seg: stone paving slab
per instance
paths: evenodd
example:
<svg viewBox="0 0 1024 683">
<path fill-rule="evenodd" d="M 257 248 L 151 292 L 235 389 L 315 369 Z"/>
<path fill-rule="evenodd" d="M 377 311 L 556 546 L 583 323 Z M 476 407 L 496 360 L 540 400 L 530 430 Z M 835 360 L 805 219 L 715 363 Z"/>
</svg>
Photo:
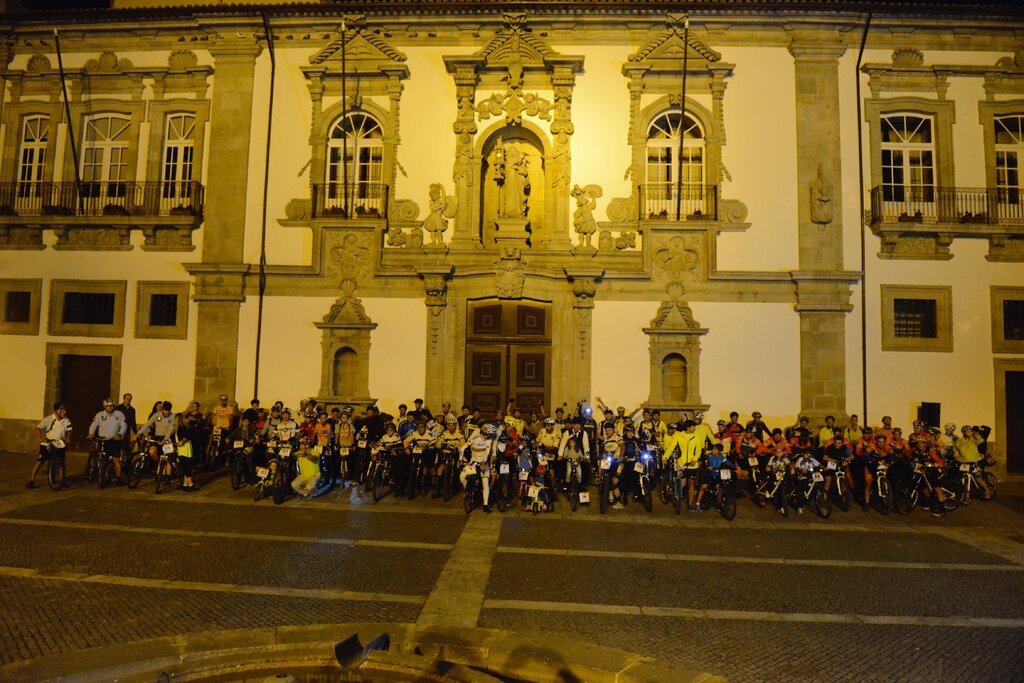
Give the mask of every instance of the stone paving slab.
<svg viewBox="0 0 1024 683">
<path fill-rule="evenodd" d="M 95 495 L 79 495 L 47 501 L 8 512 L 2 516 L 23 519 L 62 521 L 73 520 L 101 524 L 130 525 L 140 527 L 165 527 L 184 530 L 247 533 L 265 535 L 286 533 L 327 538 L 358 539 L 372 539 L 442 543 L 453 544 L 460 534 L 465 521 L 463 516 L 445 519 L 443 523 L 424 523 L 422 518 L 411 511 L 403 523 L 379 515 L 356 510 L 322 506 L 277 506 L 268 500 L 265 505 L 239 506 L 213 503 L 198 505 L 178 505 L 141 496 L 135 500 L 118 497 Z"/>
<path fill-rule="evenodd" d="M 914 570 L 901 574 L 899 569 L 826 569 L 797 566 L 731 565 L 711 562 L 678 564 L 660 561 L 523 555 L 498 552 L 494 560 L 487 598 L 602 604 L 813 613 L 839 613 L 919 616 L 960 616 L 1017 618 L 1024 614 L 1024 576 L 1019 572 L 989 572 L 968 582 L 960 572 Z"/>
<path fill-rule="evenodd" d="M 351 620 L 413 622 L 418 615 L 420 606 L 395 603 L 343 602 L 303 598 L 192 591 L 161 592 L 154 589 L 0 577 L 0 593 L 5 607 L 0 612 L 0 662 L 6 663 L 49 655 L 158 637 L 220 629 L 327 623 Z"/>
<path fill-rule="evenodd" d="M 949 629 L 903 626 L 722 622 L 633 616 L 561 613 L 532 614 L 515 610 L 499 610 L 484 608 L 479 622 L 482 627 L 535 632 L 544 642 L 557 643 L 568 637 L 606 646 L 642 652 L 685 667 L 699 666 L 734 683 L 775 682 L 784 680 L 788 683 L 926 681 L 934 682 L 959 681 L 1024 681 L 1024 629 Z"/>
<path fill-rule="evenodd" d="M 754 557 L 805 559 L 864 560 L 908 562 L 979 563 L 1004 564 L 1005 560 L 997 555 L 985 553 L 952 540 L 931 535 L 876 531 L 830 531 L 826 529 L 773 531 L 745 528 L 710 528 L 645 526 L 642 534 L 629 525 L 577 523 L 570 521 L 529 518 L 505 518 L 499 546 L 543 547 Z"/>
<path fill-rule="evenodd" d="M 27 567 L 65 571 L 236 584 L 341 589 L 421 595 L 429 592 L 447 559 L 448 551 L 332 545 L 280 543 L 240 539 L 202 539 L 146 535 L 133 533 L 2 525 L 3 542 L 0 546 L 0 566 Z"/>
</svg>

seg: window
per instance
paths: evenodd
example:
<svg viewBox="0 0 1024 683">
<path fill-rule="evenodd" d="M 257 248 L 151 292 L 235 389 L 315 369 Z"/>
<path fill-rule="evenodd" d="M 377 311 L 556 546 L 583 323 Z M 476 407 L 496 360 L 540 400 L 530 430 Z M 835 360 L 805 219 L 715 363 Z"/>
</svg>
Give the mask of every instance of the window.
<svg viewBox="0 0 1024 683">
<path fill-rule="evenodd" d="M 136 329 L 135 334 L 136 338 L 187 339 L 189 291 L 189 284 L 185 282 L 142 281 L 138 283 L 136 311 Z"/>
<path fill-rule="evenodd" d="M 124 331 L 125 298 L 127 286 L 124 281 L 58 280 L 52 280 L 51 284 L 49 322 L 50 335 L 121 337 Z"/>
<path fill-rule="evenodd" d="M 101 208 L 107 204 L 125 205 L 127 166 L 130 137 L 131 119 L 125 116 L 115 115 L 102 115 L 85 119 L 81 156 L 82 196 L 94 199 Z"/>
<path fill-rule="evenodd" d="M 41 203 L 41 184 L 44 178 L 48 140 L 49 118 L 44 115 L 34 115 L 23 118 L 21 142 L 19 151 L 17 177 L 18 181 L 16 205 L 18 209 L 37 208 Z"/>
<path fill-rule="evenodd" d="M 87 325 L 113 325 L 116 300 L 114 293 L 98 292 L 65 292 L 62 310 L 61 322 L 66 324 Z"/>
<path fill-rule="evenodd" d="M 177 113 L 167 116 L 165 129 L 162 172 L 161 199 L 163 205 L 161 209 L 166 210 L 179 206 L 190 206 L 192 202 L 193 183 L 194 144 L 193 140 L 196 118 L 193 114 Z"/>
<path fill-rule="evenodd" d="M 41 280 L 0 280 L 0 334 L 38 334 L 41 285 Z"/>
<path fill-rule="evenodd" d="M 325 209 L 342 208 L 352 216 L 361 209 L 365 212 L 375 211 L 382 216 L 384 212 L 384 190 L 382 182 L 383 160 L 383 134 L 379 122 L 367 113 L 351 112 L 335 122 L 329 130 L 327 155 Z"/>
<path fill-rule="evenodd" d="M 921 204 L 929 204 L 935 201 L 935 173 L 934 162 L 935 154 L 932 131 L 933 125 L 931 117 L 900 113 L 884 115 L 881 119 L 881 152 L 883 201 L 903 204 L 903 211 L 910 216 L 922 209 Z"/>
<path fill-rule="evenodd" d="M 932 286 L 909 286 L 881 285 L 882 307 L 882 349 L 889 351 L 932 351 L 949 352 L 953 351 L 952 328 L 952 296 L 950 287 Z"/>
<path fill-rule="evenodd" d="M 994 353 L 1005 353 L 1024 354 L 1024 287 L 1010 287 L 992 286 L 991 293 L 992 347 Z"/>
<path fill-rule="evenodd" d="M 1024 155 L 1024 115 L 1013 114 L 994 117 L 996 191 L 1001 217 L 1020 217 L 1021 213 L 1020 209 L 1022 185 L 1020 175 L 1020 162 Z"/>
<path fill-rule="evenodd" d="M 699 123 L 688 115 L 681 116 L 679 110 L 662 113 L 653 120 L 647 132 L 646 174 L 645 195 L 647 214 L 676 216 L 677 192 L 679 197 L 679 211 L 680 215 L 704 214 L 708 213 L 705 203 L 705 135 Z"/>
</svg>

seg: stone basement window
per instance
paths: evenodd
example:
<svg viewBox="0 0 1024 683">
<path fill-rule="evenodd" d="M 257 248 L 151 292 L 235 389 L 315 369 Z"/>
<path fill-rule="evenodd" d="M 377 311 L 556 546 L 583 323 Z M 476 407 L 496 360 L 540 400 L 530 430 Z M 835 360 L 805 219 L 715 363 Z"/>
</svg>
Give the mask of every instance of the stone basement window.
<svg viewBox="0 0 1024 683">
<path fill-rule="evenodd" d="M 122 281 L 54 280 L 51 283 L 49 314 L 49 334 L 57 336 L 122 337 L 124 332 L 125 302 L 127 283 Z"/>
<path fill-rule="evenodd" d="M 139 338 L 182 339 L 187 338 L 188 316 L 189 282 L 143 281 L 138 283 L 135 336 Z"/>
<path fill-rule="evenodd" d="M 11 334 L 34 335 L 38 334 L 39 326 L 41 291 L 41 280 L 0 280 L 0 334 Z"/>
<path fill-rule="evenodd" d="M 953 352 L 952 330 L 952 298 L 951 287 L 882 285 L 882 349 L 889 351 Z"/>
<path fill-rule="evenodd" d="M 1024 287 L 1006 287 L 992 286 L 991 294 L 992 349 L 994 353 L 1024 354 Z"/>
</svg>

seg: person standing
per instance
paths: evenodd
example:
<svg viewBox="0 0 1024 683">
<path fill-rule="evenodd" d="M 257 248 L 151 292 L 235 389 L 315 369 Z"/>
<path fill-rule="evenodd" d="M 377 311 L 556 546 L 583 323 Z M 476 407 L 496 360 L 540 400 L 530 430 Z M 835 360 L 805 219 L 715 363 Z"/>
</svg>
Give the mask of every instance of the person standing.
<svg viewBox="0 0 1024 683">
<path fill-rule="evenodd" d="M 116 406 L 115 410 L 124 416 L 126 427 L 125 437 L 122 441 L 122 449 L 125 456 L 130 455 L 132 444 L 136 441 L 138 429 L 136 411 L 132 404 L 133 396 L 129 393 L 125 393 L 121 403 Z"/>
<path fill-rule="evenodd" d="M 58 402 L 53 405 L 53 413 L 42 420 L 36 425 L 35 430 L 40 444 L 38 458 L 32 469 L 31 476 L 26 488 L 31 489 L 35 487 L 35 480 L 44 462 L 48 462 L 52 458 L 57 458 L 62 462 L 66 454 L 66 443 L 72 428 L 70 420 L 67 416 L 67 409 L 64 403 Z"/>
</svg>

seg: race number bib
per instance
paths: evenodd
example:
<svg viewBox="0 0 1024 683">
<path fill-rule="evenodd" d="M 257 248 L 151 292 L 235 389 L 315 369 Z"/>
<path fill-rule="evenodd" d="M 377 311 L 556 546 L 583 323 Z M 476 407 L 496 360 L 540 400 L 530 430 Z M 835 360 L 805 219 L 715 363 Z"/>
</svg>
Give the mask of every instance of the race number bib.
<svg viewBox="0 0 1024 683">
<path fill-rule="evenodd" d="M 505 463 L 504 463 L 499 466 L 499 473 L 502 474 L 509 474 L 510 470 L 509 464 Z"/>
<path fill-rule="evenodd" d="M 540 491 L 539 487 L 535 486 L 530 486 L 527 493 L 528 497 L 533 498 L 537 498 Z"/>
<path fill-rule="evenodd" d="M 645 469 L 643 464 L 641 462 L 637 462 L 634 466 L 634 471 L 638 473 L 643 473 Z"/>
<path fill-rule="evenodd" d="M 749 457 L 748 460 L 748 464 L 753 467 L 757 467 L 759 464 L 758 459 L 755 457 Z"/>
<path fill-rule="evenodd" d="M 727 469 L 720 469 L 719 472 L 720 476 L 723 481 L 731 480 L 731 471 Z"/>
<path fill-rule="evenodd" d="M 233 443 L 233 448 L 235 449 L 239 449 L 243 448 L 244 444 L 244 442 L 240 440 L 235 440 Z"/>
<path fill-rule="evenodd" d="M 364 440 L 358 440 L 357 444 L 359 448 L 364 448 L 367 446 L 367 442 L 364 438 Z"/>
<path fill-rule="evenodd" d="M 65 448 L 65 443 L 62 439 L 58 439 L 51 442 L 54 448 L 61 449 Z"/>
<path fill-rule="evenodd" d="M 833 471 L 837 469 L 837 465 L 835 461 L 831 461 L 827 463 L 827 469 L 832 470 L 834 470 Z"/>
<path fill-rule="evenodd" d="M 519 473 L 519 480 L 521 481 L 525 481 L 528 479 L 529 475 L 529 471 L 527 470 L 521 470 Z"/>
<path fill-rule="evenodd" d="M 589 504 L 590 500 L 588 492 L 579 492 L 580 504 Z"/>
<path fill-rule="evenodd" d="M 162 452 L 167 455 L 174 454 L 174 445 L 167 443 L 167 444 L 163 444 L 162 448 Z"/>
<path fill-rule="evenodd" d="M 339 453 L 341 456 L 345 456 L 349 455 L 349 448 L 347 447 L 340 447 L 339 449 Z"/>
<path fill-rule="evenodd" d="M 815 482 L 823 482 L 824 478 L 822 474 L 818 472 L 814 472 L 812 475 L 812 480 Z"/>
<path fill-rule="evenodd" d="M 609 469 L 611 465 L 611 461 L 607 459 L 602 459 L 600 463 L 600 468 L 603 472 L 603 470 L 607 470 Z"/>
<path fill-rule="evenodd" d="M 282 446 L 279 451 L 278 455 L 281 457 L 287 457 L 291 454 L 292 448 L 291 446 Z"/>
<path fill-rule="evenodd" d="M 463 473 L 468 476 L 476 475 L 477 469 L 476 465 L 472 464 L 467 464 L 463 469 Z"/>
<path fill-rule="evenodd" d="M 256 469 L 256 473 L 259 478 L 262 479 L 266 478 L 269 474 L 269 469 L 265 467 L 260 467 Z"/>
<path fill-rule="evenodd" d="M 422 454 L 424 450 L 422 446 L 415 446 L 411 451 L 415 454 Z"/>
<path fill-rule="evenodd" d="M 960 464 L 959 467 L 959 471 L 962 472 L 969 472 L 971 468 L 972 467 L 968 464 Z"/>
</svg>

